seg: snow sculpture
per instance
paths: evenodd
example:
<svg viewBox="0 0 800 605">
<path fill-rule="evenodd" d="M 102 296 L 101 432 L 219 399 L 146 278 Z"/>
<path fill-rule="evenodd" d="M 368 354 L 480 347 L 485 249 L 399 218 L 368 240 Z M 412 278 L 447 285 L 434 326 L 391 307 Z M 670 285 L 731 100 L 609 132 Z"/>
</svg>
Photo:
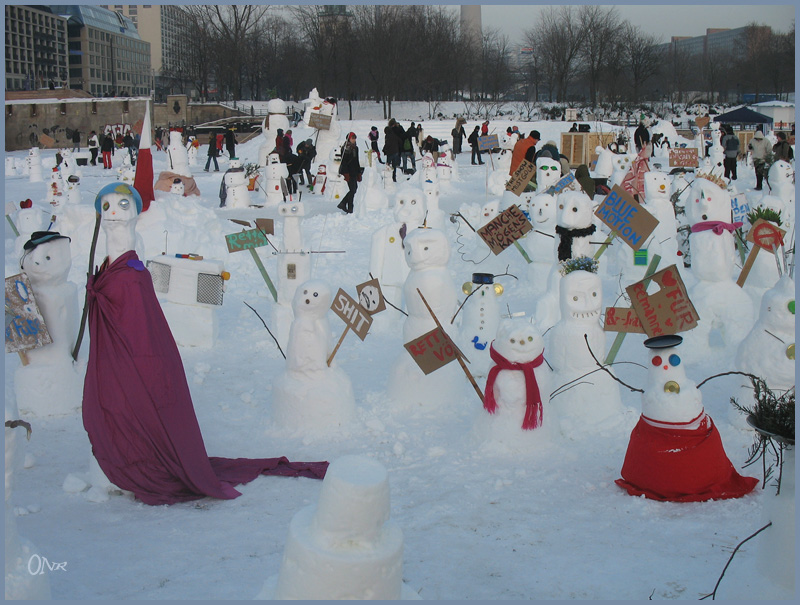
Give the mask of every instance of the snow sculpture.
<svg viewBox="0 0 800 605">
<path fill-rule="evenodd" d="M 547 157 L 539 157 L 536 161 L 536 174 L 537 192 L 544 193 L 550 187 L 555 185 L 561 179 L 561 168 L 558 159 L 554 159 Z"/>
<path fill-rule="evenodd" d="M 54 167 L 51 172 L 49 185 L 47 189 L 46 202 L 55 207 L 59 207 L 65 198 L 64 193 L 65 187 L 65 183 L 58 168 Z"/>
<path fill-rule="evenodd" d="M 176 176 L 171 184 L 169 193 L 183 197 L 185 194 L 185 185 L 182 179 Z"/>
<path fill-rule="evenodd" d="M 270 153 L 266 159 L 265 178 L 265 183 L 262 189 L 265 193 L 266 197 L 266 201 L 264 205 L 267 207 L 275 207 L 284 200 L 282 185 L 282 179 L 288 178 L 288 169 L 286 164 L 281 163 L 278 154 L 274 153 Z"/>
<path fill-rule="evenodd" d="M 553 252 L 553 243 L 556 237 L 557 199 L 555 195 L 547 194 L 540 194 L 534 196 L 531 200 L 529 215 L 533 228 L 521 241 L 532 262 L 528 264 L 528 281 L 540 290 L 544 290 L 548 276 L 557 260 Z"/>
<path fill-rule="evenodd" d="M 617 155 L 611 150 L 598 145 L 595 150 L 598 156 L 592 176 L 598 179 L 607 179 L 611 177 L 614 171 L 614 159 Z"/>
<path fill-rule="evenodd" d="M 30 148 L 30 150 L 26 159 L 26 168 L 30 183 L 31 182 L 39 182 L 43 181 L 41 157 L 40 149 L 37 147 Z"/>
<path fill-rule="evenodd" d="M 29 540 L 20 536 L 13 507 L 12 498 L 15 480 L 14 475 L 19 465 L 18 459 L 19 441 L 23 427 L 12 427 L 5 425 L 5 600 L 49 600 L 51 596 L 48 573 L 45 567 L 40 575 L 36 562 L 43 563 L 39 551 Z M 19 419 L 17 411 L 7 397 L 5 408 L 5 422 L 12 422 Z"/>
<path fill-rule="evenodd" d="M 186 147 L 187 153 L 187 157 L 189 166 L 197 166 L 198 148 L 199 147 L 197 138 L 193 136 L 189 136 Z"/>
<path fill-rule="evenodd" d="M 131 160 L 129 154 L 124 154 L 122 158 L 122 164 L 118 170 L 118 180 L 132 186 L 135 180 L 135 170 L 131 163 Z"/>
<path fill-rule="evenodd" d="M 614 155 L 612 159 L 613 170 L 608 183 L 608 187 L 611 188 L 615 185 L 621 185 L 625 177 L 633 164 L 633 162 L 638 155 L 634 153 L 620 153 Z"/>
<path fill-rule="evenodd" d="M 473 273 L 471 282 L 464 283 L 462 291 L 469 296 L 461 310 L 461 328 L 459 332 L 459 346 L 469 360 L 470 372 L 476 377 L 486 376 L 491 365 L 490 350 L 490 344 L 496 334 L 500 319 L 500 310 L 498 298 L 503 294 L 503 287 L 498 283 L 494 283 L 494 275 L 487 273 Z"/>
<path fill-rule="evenodd" d="M 789 226 L 787 235 L 791 235 L 790 240 L 794 242 L 795 206 L 795 171 L 791 164 L 783 160 L 778 160 L 771 165 L 768 172 L 768 182 L 770 189 L 771 195 L 778 197 L 784 202 L 785 207 L 785 211 L 782 215 L 782 220 L 784 224 Z"/>
<path fill-rule="evenodd" d="M 548 359 L 555 373 L 554 384 L 561 386 L 599 368 L 594 357 L 601 361 L 605 354 L 605 334 L 600 323 L 602 308 L 602 285 L 600 277 L 595 273 L 579 269 L 571 271 L 562 277 L 559 284 L 560 319 L 549 333 Z M 625 410 L 622 404 L 619 385 L 607 372 L 597 371 L 580 384 L 553 397 L 553 405 L 557 409 L 561 424 L 562 433 L 573 438 L 581 433 L 601 430 L 618 425 Z"/>
<path fill-rule="evenodd" d="M 81 204 L 80 183 L 80 177 L 76 175 L 70 175 L 66 181 L 66 188 L 67 192 L 66 201 L 70 204 Z"/>
<path fill-rule="evenodd" d="M 394 221 L 373 232 L 370 256 L 370 273 L 379 280 L 385 298 L 396 306 L 401 306 L 403 299 L 403 285 L 409 272 L 409 267 L 405 259 L 405 248 L 404 239 L 414 230 L 422 226 L 426 214 L 424 199 L 420 190 L 409 188 L 405 188 L 397 193 L 393 215 Z"/>
<path fill-rule="evenodd" d="M 615 482 L 630 494 L 663 501 L 694 502 L 716 499 L 738 498 L 752 491 L 758 483 L 757 479 L 739 475 L 727 457 L 718 431 L 710 417 L 704 411 L 701 394 L 694 382 L 687 378 L 677 346 L 683 341 L 679 335 L 648 338 L 644 345 L 651 349 L 648 377 L 642 398 L 642 414 L 631 435 L 621 473 L 622 477 Z"/>
<path fill-rule="evenodd" d="M 5 177 L 13 177 L 17 176 L 16 165 L 16 160 L 12 157 L 7 156 L 5 160 Z"/>
<path fill-rule="evenodd" d="M 447 185 L 453 180 L 453 167 L 454 163 L 448 143 L 440 144 L 440 153 L 436 165 L 437 174 L 440 181 Z"/>
<path fill-rule="evenodd" d="M 277 304 L 273 307 L 273 323 L 276 327 L 276 337 L 282 346 L 286 346 L 289 339 L 289 332 L 293 317 L 292 309 L 294 297 L 299 285 L 304 283 L 311 278 L 311 266 L 310 255 L 304 249 L 304 244 L 302 234 L 302 218 L 305 214 L 305 205 L 301 202 L 283 202 L 278 205 L 279 216 L 283 218 L 283 238 L 281 246 L 282 254 L 278 254 L 278 273 L 276 283 L 278 298 Z"/>
<path fill-rule="evenodd" d="M 187 151 L 182 142 L 182 133 L 176 130 L 169 131 L 169 144 L 167 148 L 167 154 L 169 162 L 170 170 L 175 173 L 182 176 L 192 177 L 192 173 L 189 164 L 189 159 Z"/>
<path fill-rule="evenodd" d="M 330 116 L 331 120 L 329 130 L 322 129 L 317 131 L 318 133 L 316 140 L 317 157 L 319 161 L 327 161 L 331 158 L 336 149 L 340 146 L 339 142 L 342 135 L 341 130 L 341 126 L 338 120 L 338 106 L 335 99 L 331 98 L 326 98 L 317 104 L 315 103 L 310 106 L 306 113 L 306 124 L 309 124 L 310 118 L 310 114 L 316 112 L 323 116 Z M 315 88 L 310 95 L 309 101 L 316 92 Z M 329 175 L 338 172 L 335 170 L 329 170 Z"/>
<path fill-rule="evenodd" d="M 67 149 L 62 149 L 60 152 L 62 159 L 59 169 L 63 180 L 66 181 L 68 177 L 74 175 L 80 177 L 82 175 L 71 150 Z"/>
<path fill-rule="evenodd" d="M 365 170 L 363 186 L 359 186 L 359 192 L 363 191 L 361 203 L 356 205 L 359 216 L 364 216 L 367 211 L 388 209 L 389 205 L 388 195 L 376 184 L 376 172 L 380 169 L 376 166 Z"/>
<path fill-rule="evenodd" d="M 226 206 L 230 208 L 249 208 L 251 204 L 250 196 L 247 186 L 247 178 L 241 162 L 238 158 L 231 158 L 229 170 L 225 174 L 223 178 L 224 185 L 226 189 Z"/>
<path fill-rule="evenodd" d="M 285 132 L 291 128 L 287 113 L 287 107 L 285 101 L 276 98 L 267 102 L 267 110 L 268 114 L 262 122 L 262 134 L 265 140 L 259 149 L 258 162 L 259 166 L 268 166 L 268 156 L 274 152 L 276 148 L 276 140 L 279 129 Z"/>
<path fill-rule="evenodd" d="M 556 226 L 555 230 L 558 236 L 555 241 L 556 258 L 561 261 L 582 256 L 593 256 L 595 251 L 592 236 L 596 231 L 591 198 L 581 191 L 565 191 L 558 196 L 558 206 Z"/>
<path fill-rule="evenodd" d="M 332 432 L 349 424 L 355 416 L 355 401 L 349 377 L 335 365 L 327 366 L 327 360 L 331 350 L 331 330 L 327 315 L 332 299 L 331 287 L 319 280 L 309 280 L 296 289 L 292 305 L 294 319 L 291 325 L 286 356 L 286 371 L 274 381 L 272 395 L 272 419 L 276 426 L 290 431 L 315 432 Z"/>
<path fill-rule="evenodd" d="M 418 595 L 402 583 L 403 534 L 397 523 L 390 519 L 390 497 L 387 471 L 380 463 L 364 456 L 348 455 L 337 459 L 329 466 L 317 504 L 308 506 L 297 512 L 292 519 L 278 576 L 268 579 L 257 599 L 312 599 L 385 600 L 418 599 Z"/>
</svg>

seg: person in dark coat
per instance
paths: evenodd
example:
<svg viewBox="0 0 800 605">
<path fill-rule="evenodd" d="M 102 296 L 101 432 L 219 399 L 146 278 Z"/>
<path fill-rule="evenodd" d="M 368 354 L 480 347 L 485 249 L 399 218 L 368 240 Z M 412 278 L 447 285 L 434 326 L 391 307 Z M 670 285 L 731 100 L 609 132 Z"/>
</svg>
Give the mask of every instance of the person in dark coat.
<svg viewBox="0 0 800 605">
<path fill-rule="evenodd" d="M 391 126 L 387 126 L 384 131 L 385 135 L 385 140 L 383 148 L 383 151 L 386 157 L 386 161 L 393 169 L 392 179 L 396 182 L 396 170 L 400 163 L 400 150 L 401 140 L 396 131 Z"/>
<path fill-rule="evenodd" d="M 793 152 L 790 145 L 787 140 L 786 134 L 783 132 L 778 132 L 776 135 L 778 142 L 773 147 L 773 151 L 776 160 L 783 160 L 789 162 L 793 159 Z"/>
<path fill-rule="evenodd" d="M 371 149 L 376 155 L 379 163 L 383 164 L 385 162 L 381 159 L 381 155 L 378 146 L 379 134 L 378 130 L 376 126 L 372 126 L 370 132 L 368 136 L 371 145 Z"/>
<path fill-rule="evenodd" d="M 209 135 L 208 147 L 208 151 L 207 153 L 208 157 L 207 162 L 205 166 L 204 171 L 208 172 L 212 158 L 215 166 L 215 172 L 218 172 L 219 170 L 217 159 L 219 152 L 216 143 L 216 134 L 212 131 Z"/>
<path fill-rule="evenodd" d="M 226 130 L 225 137 L 225 145 L 228 152 L 230 158 L 236 157 L 235 151 L 236 139 L 235 134 L 230 127 Z"/>
<path fill-rule="evenodd" d="M 309 187 L 312 187 L 313 180 L 310 171 L 313 158 L 316 156 L 316 150 L 311 139 L 307 139 L 306 141 L 301 141 L 296 148 L 299 165 L 298 171 L 300 184 L 304 185 L 304 171 L 307 178 Z"/>
<path fill-rule="evenodd" d="M 72 140 L 73 145 L 72 152 L 80 152 L 80 147 L 81 133 L 77 129 L 73 131 Z"/>
<path fill-rule="evenodd" d="M 460 154 L 462 150 L 462 143 L 464 138 L 466 138 L 466 133 L 463 127 L 464 122 L 462 118 L 457 118 L 456 125 L 451 132 L 453 139 L 453 154 Z"/>
<path fill-rule="evenodd" d="M 471 165 L 481 164 L 480 165 L 484 164 L 481 158 L 481 152 L 478 146 L 479 126 L 475 126 L 474 129 L 467 139 L 471 146 L 472 153 L 471 154 Z"/>
<path fill-rule="evenodd" d="M 644 121 L 640 121 L 638 126 L 634 133 L 634 142 L 638 153 L 644 148 L 646 144 L 650 142 L 650 135 Z"/>
<path fill-rule="evenodd" d="M 112 169 L 112 161 L 111 159 L 115 149 L 115 143 L 113 137 L 107 134 L 104 138 L 101 144 L 101 150 L 103 162 L 104 169 Z"/>
<path fill-rule="evenodd" d="M 439 154 L 440 156 L 439 147 L 439 140 L 435 138 L 430 135 L 428 135 L 423 142 L 421 150 L 423 154 L 430 152 L 434 160 L 434 164 L 438 163 Z"/>
<path fill-rule="evenodd" d="M 342 148 L 342 158 L 339 169 L 339 174 L 343 176 L 349 187 L 349 191 L 337 206 L 340 209 L 349 214 L 353 213 L 353 207 L 354 197 L 358 187 L 358 183 L 361 179 L 361 168 L 359 160 L 359 153 L 356 141 L 356 133 L 350 132 Z"/>
</svg>

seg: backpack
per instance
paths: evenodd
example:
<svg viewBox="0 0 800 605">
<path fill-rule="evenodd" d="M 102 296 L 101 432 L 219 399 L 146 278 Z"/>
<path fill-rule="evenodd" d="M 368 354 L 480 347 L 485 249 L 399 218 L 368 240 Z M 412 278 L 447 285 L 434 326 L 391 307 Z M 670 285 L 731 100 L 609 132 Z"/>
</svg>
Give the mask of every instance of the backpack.
<svg viewBox="0 0 800 605">
<path fill-rule="evenodd" d="M 740 146 L 738 137 L 734 135 L 728 135 L 725 145 L 725 151 L 738 151 Z"/>
<path fill-rule="evenodd" d="M 411 140 L 410 138 L 406 138 L 403 143 L 403 150 L 406 151 L 411 151 L 412 149 L 412 145 Z"/>
</svg>

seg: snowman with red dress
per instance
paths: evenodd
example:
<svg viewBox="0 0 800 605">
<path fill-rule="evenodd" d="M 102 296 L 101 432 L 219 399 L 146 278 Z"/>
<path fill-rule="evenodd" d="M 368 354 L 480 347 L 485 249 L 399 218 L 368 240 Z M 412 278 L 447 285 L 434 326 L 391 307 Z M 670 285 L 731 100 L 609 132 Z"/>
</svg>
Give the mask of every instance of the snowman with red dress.
<svg viewBox="0 0 800 605">
<path fill-rule="evenodd" d="M 679 335 L 664 335 L 647 339 L 644 343 L 651 351 L 651 362 L 646 386 L 642 398 L 642 414 L 631 435 L 621 473 L 622 478 L 615 481 L 631 495 L 662 501 L 693 502 L 741 497 L 753 490 L 758 483 L 758 479 L 739 475 L 725 453 L 719 432 L 711 419 L 704 410 L 701 394 L 693 381 L 687 378 L 677 347 L 683 341 Z"/>
</svg>

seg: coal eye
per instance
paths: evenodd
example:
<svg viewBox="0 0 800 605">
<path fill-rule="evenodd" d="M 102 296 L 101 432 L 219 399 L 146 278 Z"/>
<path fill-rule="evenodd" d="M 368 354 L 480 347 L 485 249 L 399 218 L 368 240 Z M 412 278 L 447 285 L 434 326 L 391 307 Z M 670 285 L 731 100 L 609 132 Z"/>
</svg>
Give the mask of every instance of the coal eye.
<svg viewBox="0 0 800 605">
<path fill-rule="evenodd" d="M 597 292 L 592 292 L 592 296 L 595 297 L 597 296 Z"/>
<path fill-rule="evenodd" d="M 46 256 L 46 260 L 49 260 L 47 261 L 51 260 L 51 258 L 48 254 L 48 256 Z"/>
<path fill-rule="evenodd" d="M 411 203 L 413 205 L 417 204 L 416 203 L 416 200 L 411 200 L 410 204 Z"/>
<path fill-rule="evenodd" d="M 573 301 L 578 301 L 578 297 L 577 296 L 573 296 Z"/>
<path fill-rule="evenodd" d="M 659 356 L 655 356 L 652 360 L 652 364 L 655 366 L 660 366 L 662 362 L 662 358 Z"/>
<path fill-rule="evenodd" d="M 314 297 L 318 297 L 318 293 L 316 292 L 314 292 L 313 295 Z"/>
<path fill-rule="evenodd" d="M 513 339 L 510 339 L 510 341 L 512 344 L 516 342 L 515 339 L 511 338 Z"/>
<path fill-rule="evenodd" d="M 676 354 L 671 354 L 668 359 L 671 366 L 676 367 L 680 365 L 681 361 L 680 357 Z"/>
</svg>

